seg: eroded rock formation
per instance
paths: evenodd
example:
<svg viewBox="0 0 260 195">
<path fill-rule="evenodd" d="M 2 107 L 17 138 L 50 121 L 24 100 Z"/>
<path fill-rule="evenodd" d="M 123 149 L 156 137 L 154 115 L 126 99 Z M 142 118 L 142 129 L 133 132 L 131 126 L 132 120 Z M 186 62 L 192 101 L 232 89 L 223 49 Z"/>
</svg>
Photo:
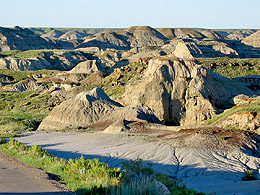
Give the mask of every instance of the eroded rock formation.
<svg viewBox="0 0 260 195">
<path fill-rule="evenodd" d="M 135 84 L 127 86 L 126 90 L 120 101 L 122 104 L 134 106 L 135 105 L 146 106 L 152 109 L 156 116 L 167 124 L 179 125 L 197 123 L 202 123 L 216 115 L 220 109 L 232 104 L 232 97 L 241 93 L 249 95 L 254 95 L 254 92 L 242 85 L 242 84 L 219 75 L 197 64 L 192 60 L 188 49 L 183 42 L 179 42 L 173 55 L 158 57 L 151 59 L 149 62 L 148 68 L 144 74 L 143 78 Z"/>
<path fill-rule="evenodd" d="M 110 124 L 113 127 L 117 127 L 125 121 L 131 122 L 135 121 L 156 122 L 160 122 L 154 115 L 152 111 L 148 108 L 144 108 L 139 106 L 135 107 L 122 107 L 119 103 L 115 102 L 108 97 L 101 88 L 96 88 L 92 90 L 87 92 L 83 92 L 79 94 L 74 98 L 65 101 L 60 104 L 53 109 L 49 116 L 46 117 L 39 126 L 38 130 L 48 130 L 68 128 L 74 128 L 80 126 L 85 127 L 99 123 L 103 124 L 104 128 L 108 127 Z M 126 125 L 122 130 L 127 129 Z"/>
</svg>

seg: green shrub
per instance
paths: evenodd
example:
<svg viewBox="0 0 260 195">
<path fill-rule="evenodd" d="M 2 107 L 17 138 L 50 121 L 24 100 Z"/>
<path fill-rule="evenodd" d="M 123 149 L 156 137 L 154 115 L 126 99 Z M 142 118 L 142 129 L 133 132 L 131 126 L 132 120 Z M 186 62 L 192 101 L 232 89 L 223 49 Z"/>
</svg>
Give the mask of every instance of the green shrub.
<svg viewBox="0 0 260 195">
<path fill-rule="evenodd" d="M 154 174 L 154 170 L 151 167 L 152 164 L 150 163 L 148 163 L 148 166 L 144 166 L 143 163 L 142 159 L 139 159 L 135 160 L 131 160 L 122 162 L 123 168 L 125 171 L 125 173 L 123 179 L 124 182 L 128 182 L 134 179 L 140 179 L 144 178 L 149 177 L 153 174 Z"/>
<path fill-rule="evenodd" d="M 0 137 L 0 144 L 5 144 L 6 142 L 6 138 Z"/>
<path fill-rule="evenodd" d="M 242 181 L 245 181 L 258 180 L 255 175 L 253 171 L 254 170 L 244 170 L 244 176 L 242 177 Z"/>
</svg>

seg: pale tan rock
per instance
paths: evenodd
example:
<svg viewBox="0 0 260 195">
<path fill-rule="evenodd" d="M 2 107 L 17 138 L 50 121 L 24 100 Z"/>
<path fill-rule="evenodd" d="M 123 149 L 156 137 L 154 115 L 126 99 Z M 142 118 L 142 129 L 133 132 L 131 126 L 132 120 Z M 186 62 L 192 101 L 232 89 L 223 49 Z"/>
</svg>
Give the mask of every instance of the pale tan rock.
<svg viewBox="0 0 260 195">
<path fill-rule="evenodd" d="M 238 52 L 233 49 L 229 47 L 225 44 L 216 44 L 218 45 L 213 45 L 213 49 L 217 51 L 219 51 L 224 54 L 229 55 L 233 55 L 237 56 L 239 55 Z"/>
<path fill-rule="evenodd" d="M 17 92 L 31 91 L 36 90 L 40 90 L 44 89 L 44 87 L 36 83 L 35 81 L 31 80 L 26 80 L 26 81 L 14 84 L 15 85 L 7 85 L 2 88 L 3 89 L 8 91 Z"/>
<path fill-rule="evenodd" d="M 228 35 L 227 38 L 234 40 L 240 40 L 244 39 L 247 35 L 243 33 L 235 33 Z"/>
<path fill-rule="evenodd" d="M 167 38 L 162 35 L 161 33 L 154 29 L 148 26 L 133 26 L 126 29 L 124 30 L 127 32 L 129 32 L 133 35 L 129 36 L 128 41 L 130 42 L 130 46 L 133 47 L 138 47 L 138 48 L 146 46 L 162 46 L 164 45 Z"/>
<path fill-rule="evenodd" d="M 127 131 L 128 129 L 126 128 L 123 120 L 119 120 L 115 122 L 105 129 L 103 132 L 108 133 L 118 133 Z"/>
<path fill-rule="evenodd" d="M 77 65 L 71 70 L 67 73 L 82 73 L 91 74 L 100 70 L 100 69 L 97 64 L 97 61 L 95 60 L 89 60 L 82 62 Z"/>
<path fill-rule="evenodd" d="M 174 52 L 173 53 L 176 57 L 184 59 L 193 59 L 193 57 L 190 52 L 189 48 L 186 46 L 184 42 L 180 41 L 177 45 Z"/>
<path fill-rule="evenodd" d="M 208 39 L 213 40 L 219 39 L 223 39 L 223 37 L 216 32 L 212 30 L 208 29 L 206 29 L 200 32 Z"/>
<path fill-rule="evenodd" d="M 114 110 L 114 108 L 119 105 L 114 102 L 104 93 L 102 89 L 96 88 L 91 91 L 87 92 L 83 92 L 79 94 L 74 98 L 63 102 L 58 106 L 53 109 L 50 115 L 45 118 L 39 126 L 38 130 L 49 129 L 61 129 L 70 127 L 81 126 L 85 126 L 96 122 L 105 114 Z"/>
<path fill-rule="evenodd" d="M 242 39 L 242 43 L 247 44 L 245 45 L 249 45 L 255 47 L 260 47 L 260 31 L 258 31 L 254 33 L 249 36 L 245 37 L 246 38 Z"/>
<path fill-rule="evenodd" d="M 51 130 L 67 128 L 74 128 L 80 126 L 84 127 L 98 123 L 102 123 L 105 128 L 117 121 L 137 121 L 160 122 L 149 108 L 139 107 L 141 106 L 131 107 L 122 107 L 119 103 L 115 102 L 108 97 L 101 88 L 96 88 L 92 90 L 87 92 L 82 92 L 74 97 L 61 103 L 61 104 L 55 107 L 49 115 L 43 120 L 38 129 L 39 130 Z M 118 131 L 123 126 L 116 123 L 106 132 L 111 132 L 114 127 L 118 133 Z"/>
<path fill-rule="evenodd" d="M 197 123 L 203 123 L 214 116 L 218 113 L 218 109 L 232 103 L 232 98 L 237 95 L 240 94 L 254 95 L 254 92 L 249 89 L 242 84 L 219 75 L 195 63 L 192 59 L 186 60 L 185 57 L 190 57 L 191 56 L 184 44 L 180 42 L 180 46 L 176 48 L 175 54 L 179 54 L 179 58 L 176 58 L 176 55 L 163 56 L 154 58 L 149 61 L 148 67 L 141 80 L 138 81 L 132 85 L 128 85 L 120 101 L 124 105 L 133 106 L 137 105 L 149 107 L 161 121 L 167 124 L 181 125 L 185 125 Z"/>
<path fill-rule="evenodd" d="M 26 59 L 10 57 L 5 57 L 7 58 L 0 58 L 0 68 L 2 69 L 19 70 L 25 71 L 28 70 L 34 70 L 47 69 L 51 68 L 51 64 L 46 60 L 41 58 L 32 58 Z"/>
<path fill-rule="evenodd" d="M 232 114 L 215 125 L 220 126 L 218 127 L 228 128 L 245 130 L 249 130 L 253 131 L 255 130 L 257 131 L 260 127 L 260 113 L 247 111 L 240 111 Z"/>
<path fill-rule="evenodd" d="M 233 99 L 235 105 L 243 104 L 249 102 L 247 101 L 249 98 L 249 96 L 242 94 L 235 96 Z"/>
</svg>

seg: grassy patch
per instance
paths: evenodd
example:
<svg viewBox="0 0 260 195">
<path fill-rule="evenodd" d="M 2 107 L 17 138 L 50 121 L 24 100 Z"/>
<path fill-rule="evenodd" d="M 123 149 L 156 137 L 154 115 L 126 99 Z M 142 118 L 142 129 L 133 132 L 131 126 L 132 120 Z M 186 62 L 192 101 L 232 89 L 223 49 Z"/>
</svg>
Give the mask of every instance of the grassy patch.
<svg viewBox="0 0 260 195">
<path fill-rule="evenodd" d="M 49 77 L 53 76 L 59 72 L 60 71 L 52 70 L 46 70 L 30 71 L 20 71 L 4 69 L 0 69 L 0 74 L 3 75 L 7 76 L 8 77 L 13 78 L 15 83 L 28 79 L 29 76 L 32 75 L 39 75 L 44 74 L 48 77 Z"/>
<path fill-rule="evenodd" d="M 29 91 L 16 93 L 10 92 L 6 92 L 2 91 L 0 95 L 1 104 L 0 105 L 0 134 L 7 134 L 5 133 L 15 134 L 20 133 L 24 131 L 32 131 L 37 129 L 42 119 L 46 117 L 49 113 L 55 104 L 54 102 L 60 101 L 52 96 L 51 98 L 49 94 L 40 95 L 37 91 Z"/>
<path fill-rule="evenodd" d="M 221 58 L 196 58 L 197 61 L 204 66 L 221 75 L 229 78 L 233 78 L 243 76 L 253 75 L 260 74 L 260 59 L 256 58 L 241 59 L 237 58 L 219 57 Z"/>
<path fill-rule="evenodd" d="M 147 65 L 142 63 L 132 63 L 130 64 L 119 69 L 118 69 L 105 78 L 100 82 L 95 82 L 89 83 L 82 85 L 81 91 L 82 90 L 90 90 L 96 87 L 100 87 L 109 95 L 111 99 L 116 100 L 125 92 L 125 87 L 127 84 L 131 84 L 135 82 L 140 79 L 144 71 L 147 67 Z M 86 77 L 86 81 L 90 78 L 88 77 L 87 79 Z"/>
<path fill-rule="evenodd" d="M 0 52 L 0 56 L 6 57 L 10 57 L 25 58 L 30 58 L 41 57 L 45 57 L 45 53 L 58 51 L 63 52 L 74 52 L 71 50 L 66 50 L 60 49 L 62 50 L 54 49 L 42 49 L 40 50 L 25 50 L 27 51 L 13 50 Z"/>
</svg>

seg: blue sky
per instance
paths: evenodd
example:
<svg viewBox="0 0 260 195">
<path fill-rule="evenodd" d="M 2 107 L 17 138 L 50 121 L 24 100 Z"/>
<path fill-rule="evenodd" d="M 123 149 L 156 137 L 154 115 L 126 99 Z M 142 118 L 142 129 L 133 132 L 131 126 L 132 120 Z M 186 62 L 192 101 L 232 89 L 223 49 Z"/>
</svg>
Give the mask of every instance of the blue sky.
<svg viewBox="0 0 260 195">
<path fill-rule="evenodd" d="M 135 25 L 147 25 L 158 28 L 161 27 L 195 27 L 216 29 L 225 28 L 260 28 L 260 10 L 260 0 L 1 0 L 0 22 L 0 26 L 9 27 L 17 25 L 24 27 L 69 27 L 92 28 L 109 28 L 113 27 L 118 28 L 123 28 Z"/>
</svg>

